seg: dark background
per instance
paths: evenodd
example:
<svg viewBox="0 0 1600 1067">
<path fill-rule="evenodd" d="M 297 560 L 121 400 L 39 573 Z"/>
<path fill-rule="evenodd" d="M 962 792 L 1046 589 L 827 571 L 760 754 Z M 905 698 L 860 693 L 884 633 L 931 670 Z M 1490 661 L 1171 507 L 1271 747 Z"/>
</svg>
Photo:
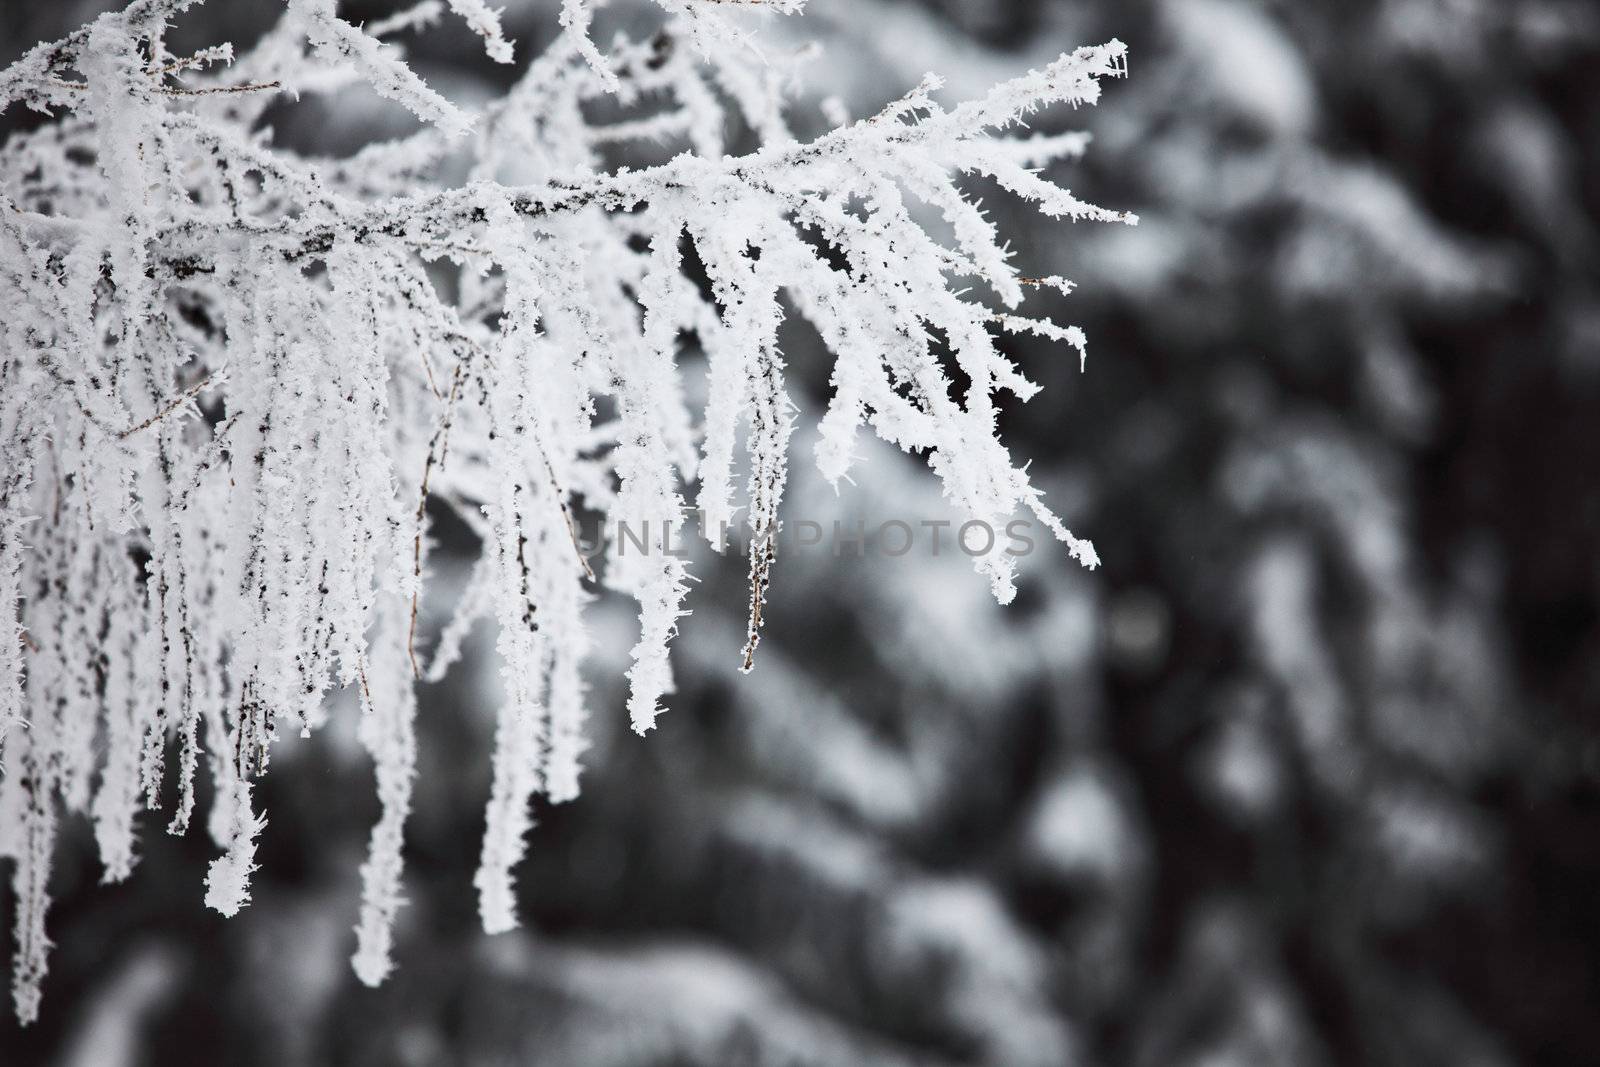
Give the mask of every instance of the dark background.
<svg viewBox="0 0 1600 1067">
<path fill-rule="evenodd" d="M 1016 349 L 1043 395 L 1005 410 L 1005 437 L 1106 565 L 1085 573 L 1059 552 L 1029 556 L 1018 602 L 1002 610 L 961 557 L 837 559 L 818 549 L 780 560 L 756 674 L 737 674 L 745 605 L 739 563 L 704 564 L 675 653 L 681 690 L 648 740 L 626 732 L 619 681 L 631 639 L 628 605 L 608 599 L 595 610 L 594 739 L 580 800 L 541 810 L 520 880 L 525 931 L 489 939 L 478 931 L 473 890 L 494 698 L 487 646 L 423 699 L 421 768 L 395 977 L 373 992 L 349 972 L 358 864 L 376 808 L 368 763 L 340 718 L 315 742 L 284 741 L 258 794 L 269 816 L 251 908 L 227 921 L 201 906 L 209 842 L 145 831 L 143 863 L 127 885 L 100 888 L 87 827 L 71 823 L 58 861 L 43 1019 L 26 1033 L 0 1020 L 3 1064 L 1096 1064 L 1153 1067 L 1600 1064 L 1600 290 L 1600 4 L 1548 0 L 1041 2 L 814 2 L 775 32 L 826 43 L 806 88 L 865 115 L 933 69 L 962 97 L 1079 44 L 1121 37 L 1133 60 L 1100 107 L 1040 120 L 1095 131 L 1087 161 L 1053 176 L 1090 200 L 1141 214 L 1138 228 L 1043 223 L 990 194 L 1029 274 L 1065 273 L 1081 286 L 1049 310 L 1089 332 L 1089 365 L 1046 345 Z M 790 518 L 946 518 L 930 473 L 881 447 L 837 500 L 810 469 L 805 434 L 797 434 Z M 398 111 L 354 100 L 286 108 L 275 120 L 287 142 L 355 145 L 405 128 Z M 487 69 L 474 39 L 448 20 L 410 45 L 419 71 L 460 100 L 502 89 L 512 72 Z M 93 4 L 0 3 L 0 61 L 80 23 Z M 277 5 L 214 0 L 185 20 L 197 42 L 247 40 L 277 15 Z M 798 325 L 785 347 L 808 412 L 824 401 L 828 359 Z M 505 18 L 524 62 L 555 26 L 549 4 L 512 3 Z"/>
</svg>

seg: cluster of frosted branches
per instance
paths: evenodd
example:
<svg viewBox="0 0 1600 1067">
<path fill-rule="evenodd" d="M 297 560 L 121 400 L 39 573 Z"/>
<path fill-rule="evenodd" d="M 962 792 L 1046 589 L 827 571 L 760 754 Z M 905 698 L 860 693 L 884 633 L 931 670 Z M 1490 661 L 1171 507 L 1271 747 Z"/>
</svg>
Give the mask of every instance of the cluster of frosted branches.
<svg viewBox="0 0 1600 1067">
<path fill-rule="evenodd" d="M 782 65 L 753 51 L 717 3 L 661 0 L 669 19 L 653 38 L 597 49 L 582 1 L 562 5 L 563 33 L 499 102 L 471 115 L 423 83 L 382 36 L 424 27 L 443 12 L 432 3 L 363 29 L 338 18 L 331 0 L 288 0 L 286 17 L 242 57 L 225 45 L 179 57 L 163 43 L 168 19 L 194 0 L 141 0 L 0 71 L 0 106 L 25 105 L 56 119 L 0 145 L 0 854 L 15 865 L 15 1011 L 33 1019 L 47 962 L 46 888 L 58 817 L 90 817 L 108 882 L 130 875 L 141 811 L 186 831 L 202 769 L 212 782 L 207 828 L 220 851 L 206 878 L 206 903 L 229 916 L 247 903 L 261 816 L 251 798 L 280 731 L 317 728 L 332 690 L 354 690 L 383 808 L 366 862 L 354 968 L 369 983 L 387 974 L 416 755 L 414 681 L 446 672 L 476 619 L 493 621 L 504 681 L 477 889 L 486 929 L 515 925 L 514 882 L 535 793 L 560 802 L 576 795 L 584 733 L 584 607 L 597 581 L 638 599 L 641 631 L 629 676 L 632 726 L 648 731 L 673 685 L 667 650 L 683 611 L 687 564 L 662 539 L 693 505 L 713 532 L 742 513 L 752 541 L 748 665 L 758 636 L 782 497 L 791 418 L 778 331 L 787 308 L 807 318 L 837 358 L 816 459 L 830 479 L 846 477 L 861 426 L 927 458 L 961 516 L 998 525 L 1029 510 L 1091 566 L 1094 549 L 1064 530 L 996 437 L 995 394 L 1035 391 L 997 346 L 997 333 L 1023 329 L 1082 345 L 1082 334 L 1016 312 L 1028 286 L 960 177 L 980 174 L 1053 217 L 1128 221 L 1045 181 L 1037 168 L 1082 151 L 1083 136 L 1019 136 L 1012 130 L 1045 105 L 1095 102 L 1100 78 L 1124 73 L 1121 43 L 1082 49 L 950 111 L 933 102 L 933 79 L 876 116 L 798 143 L 785 121 Z M 262 115 L 285 95 L 329 94 L 362 82 L 423 120 L 418 133 L 333 160 L 277 146 Z M 453 511 L 482 544 L 454 617 L 434 642 L 416 632 L 434 516 Z M 651 552 L 606 552 L 592 571 L 574 531 L 582 513 L 650 533 Z M 478 0 L 449 0 L 496 61 L 512 59 L 494 12 Z M 683 145 L 671 162 L 641 170 L 606 166 L 607 152 L 640 141 Z M 678 357 L 703 352 L 709 389 L 703 411 L 687 405 Z M 1002 601 L 1012 596 L 1012 559 L 997 551 L 976 560 Z M 728 157 L 722 138 L 737 118 L 761 139 L 755 152 Z"/>
</svg>

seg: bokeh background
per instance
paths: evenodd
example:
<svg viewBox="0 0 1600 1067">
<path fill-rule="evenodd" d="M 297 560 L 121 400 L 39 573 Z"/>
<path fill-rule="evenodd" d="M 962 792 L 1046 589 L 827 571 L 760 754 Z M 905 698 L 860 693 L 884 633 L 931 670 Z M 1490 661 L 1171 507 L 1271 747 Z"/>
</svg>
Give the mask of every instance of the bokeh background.
<svg viewBox="0 0 1600 1067">
<path fill-rule="evenodd" d="M 1221 0 L 810 0 L 809 15 L 770 27 L 785 48 L 820 40 L 795 121 L 819 129 L 822 97 L 863 116 L 934 69 L 960 99 L 1081 43 L 1127 40 L 1132 70 L 1095 109 L 1041 117 L 1041 127 L 1093 130 L 1087 161 L 1055 176 L 1087 199 L 1140 214 L 1138 228 L 1046 224 L 989 195 L 1028 272 L 1074 277 L 1081 288 L 1048 309 L 1089 332 L 1089 366 L 1048 345 L 1014 349 L 1043 395 L 1003 412 L 1006 438 L 1106 565 L 1093 573 L 1048 550 L 1027 557 L 1019 602 L 1002 610 L 960 555 L 855 558 L 798 550 L 779 562 L 757 672 L 738 674 L 745 594 L 740 562 L 705 559 L 676 651 L 681 690 L 648 740 L 626 731 L 619 684 L 633 625 L 624 602 L 596 606 L 592 750 L 580 800 L 540 811 L 521 885 L 525 930 L 489 939 L 478 931 L 473 887 L 495 696 L 486 632 L 462 670 L 423 695 L 421 767 L 396 974 L 380 991 L 361 988 L 349 969 L 359 861 L 377 808 L 367 763 L 348 726 L 280 744 L 259 794 L 269 814 L 251 908 L 227 921 L 201 907 L 208 842 L 146 831 L 144 862 L 128 884 L 101 888 L 86 826 L 68 832 L 54 878 L 54 954 L 41 1023 L 25 1032 L 0 1020 L 0 1063 L 86 1065 L 997 1065 L 1490 1067 L 1600 1062 L 1600 5 L 1578 0 L 1355 0 L 1318 4 Z M 949 517 L 918 460 L 878 448 L 838 498 L 812 473 L 802 432 L 789 515 L 850 522 Z M 407 129 L 399 110 L 353 94 L 284 108 L 273 121 L 287 143 L 351 149 Z M 460 100 L 488 98 L 515 73 L 485 66 L 475 38 L 449 21 L 408 43 L 419 71 Z M 0 2 L 0 62 L 89 18 L 101 4 Z M 213 0 L 186 19 L 183 40 L 246 42 L 277 16 L 277 4 Z M 808 414 L 824 399 L 827 358 L 798 324 L 785 347 Z M 505 18 L 524 62 L 555 30 L 552 3 L 511 0 Z M 649 25 L 643 7 L 617 2 L 600 29 Z M 445 587 L 470 549 L 446 528 Z M 347 3 L 347 18 L 378 18 L 384 5 Z"/>
</svg>

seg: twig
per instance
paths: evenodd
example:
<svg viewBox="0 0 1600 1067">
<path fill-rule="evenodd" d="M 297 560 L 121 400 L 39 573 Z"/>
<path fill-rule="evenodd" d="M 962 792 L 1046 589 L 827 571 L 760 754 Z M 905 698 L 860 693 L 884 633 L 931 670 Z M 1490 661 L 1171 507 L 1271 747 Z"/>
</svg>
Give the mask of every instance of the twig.
<svg viewBox="0 0 1600 1067">
<path fill-rule="evenodd" d="M 413 573 L 414 585 L 411 599 L 407 643 L 407 651 L 415 679 L 420 679 L 422 674 L 415 652 L 415 638 L 418 625 L 421 581 L 421 561 L 426 513 L 431 475 L 436 466 L 442 466 L 447 451 L 449 431 L 453 421 L 454 408 L 463 376 L 463 360 L 457 364 L 453 374 L 445 411 L 430 443 L 422 477 L 418 504 L 415 515 L 416 524 L 413 551 Z"/>
<path fill-rule="evenodd" d="M 215 62 L 231 62 L 233 55 L 231 44 L 225 44 L 204 49 L 159 68 L 147 68 L 145 74 L 152 76 L 159 76 L 183 70 L 196 68 Z"/>
<path fill-rule="evenodd" d="M 583 552 L 575 522 L 563 491 L 557 479 L 552 465 L 547 454 L 541 445 L 540 450 L 551 486 L 561 510 L 571 542 L 585 577 L 592 582 L 597 579 Z"/>
<path fill-rule="evenodd" d="M 122 432 L 117 435 L 119 440 L 124 440 L 162 420 L 212 385 L 219 384 L 225 379 L 226 373 L 225 369 L 212 374 L 208 374 L 193 386 L 145 421 Z"/>
<path fill-rule="evenodd" d="M 278 81 L 269 82 L 195 88 L 154 87 L 152 91 L 162 95 L 178 97 L 199 96 L 282 89 L 282 83 Z M 48 81 L 60 88 L 76 91 L 88 91 L 89 84 L 52 76 Z"/>
<path fill-rule="evenodd" d="M 213 95 L 282 89 L 282 84 L 278 81 L 260 83 L 249 83 L 234 85 L 205 87 L 196 89 L 159 87 L 153 90 L 159 94 L 178 97 Z"/>
</svg>

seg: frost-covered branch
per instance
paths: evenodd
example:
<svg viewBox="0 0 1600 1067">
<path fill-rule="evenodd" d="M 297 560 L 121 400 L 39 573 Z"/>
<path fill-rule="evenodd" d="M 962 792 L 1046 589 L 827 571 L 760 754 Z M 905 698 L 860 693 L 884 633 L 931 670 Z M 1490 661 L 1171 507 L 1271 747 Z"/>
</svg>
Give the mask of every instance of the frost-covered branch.
<svg viewBox="0 0 1600 1067">
<path fill-rule="evenodd" d="M 391 969 L 391 922 L 402 901 L 402 845 L 416 763 L 414 680 L 447 670 L 474 619 L 494 619 L 504 685 L 477 889 L 487 929 L 515 926 L 515 881 L 536 793 L 558 802 L 576 796 L 584 737 L 584 607 L 596 592 L 573 525 L 578 509 L 645 536 L 645 550 L 609 545 L 600 579 L 640 604 L 628 710 L 635 730 L 649 731 L 674 685 L 668 656 L 691 574 L 665 540 L 692 504 L 714 532 L 742 511 L 754 537 L 744 667 L 752 665 L 770 587 L 793 415 L 778 327 L 790 311 L 808 319 L 836 358 L 816 459 L 830 480 L 847 477 L 862 428 L 926 457 L 962 517 L 1002 526 L 1020 509 L 1038 516 L 1085 565 L 1098 559 L 1051 514 L 996 435 L 995 394 L 1036 391 L 996 344 L 999 330 L 1023 330 L 1083 347 L 1082 331 L 1015 313 L 1029 289 L 1069 283 L 1023 277 L 964 179 L 977 174 L 1054 218 L 1133 221 L 1075 198 L 1037 169 L 1082 154 L 1083 136 L 1013 136 L 1042 107 L 1096 102 L 1102 79 L 1125 73 L 1121 43 L 1082 49 L 951 110 L 935 102 L 933 79 L 878 115 L 801 144 L 789 130 L 779 78 L 706 0 L 660 0 L 671 17 L 656 36 L 601 52 L 588 38 L 586 4 L 563 6 L 565 31 L 501 101 L 472 116 L 423 83 L 382 35 L 436 18 L 438 4 L 363 30 L 339 18 L 331 0 L 289 0 L 286 19 L 237 60 L 225 45 L 182 57 L 166 51 L 164 25 L 191 2 L 139 0 L 0 72 L 0 105 L 20 103 L 58 117 L 0 146 L 0 612 L 0 853 L 15 864 L 17 1014 L 33 1018 L 46 965 L 45 888 L 60 813 L 90 816 L 108 881 L 132 872 L 138 810 L 170 806 L 169 830 L 187 829 L 202 768 L 215 784 L 207 827 L 220 853 L 206 878 L 206 903 L 229 915 L 247 903 L 262 816 L 251 797 L 281 729 L 316 729 L 334 689 L 353 688 L 383 807 L 366 864 L 355 968 L 370 983 Z M 419 132 L 336 161 L 294 153 L 256 130 L 278 93 L 326 94 L 361 82 L 423 119 Z M 432 649 L 418 646 L 433 515 L 453 510 L 481 540 L 481 555 L 456 612 Z M 607 148 L 634 140 L 677 142 L 682 153 L 658 167 L 607 169 Z M 496 61 L 512 58 L 495 13 L 477 0 L 450 0 Z M 689 347 L 705 354 L 710 388 L 703 411 L 688 405 L 679 361 Z M 1014 595 L 1012 559 L 996 551 L 975 560 L 1002 602 Z M 730 112 L 762 137 L 746 156 L 724 154 Z M 596 125 L 584 106 L 606 97 L 619 117 Z M 742 440 L 749 474 L 742 495 L 733 485 Z M 685 257 L 691 246 L 710 286 L 708 300 Z"/>
</svg>

